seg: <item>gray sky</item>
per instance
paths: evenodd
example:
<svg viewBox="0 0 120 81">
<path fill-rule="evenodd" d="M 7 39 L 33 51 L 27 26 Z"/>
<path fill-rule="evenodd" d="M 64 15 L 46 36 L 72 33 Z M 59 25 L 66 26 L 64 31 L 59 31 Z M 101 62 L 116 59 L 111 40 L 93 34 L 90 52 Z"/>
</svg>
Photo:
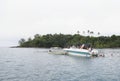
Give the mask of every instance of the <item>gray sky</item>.
<svg viewBox="0 0 120 81">
<path fill-rule="evenodd" d="M 7 46 L 16 45 L 18 44 L 18 40 L 22 38 L 26 38 L 34 36 L 36 34 L 46 34 L 53 33 L 51 34 L 58 33 L 69 34 L 73 34 L 77 32 L 79 30 L 80 32 L 90 30 L 96 32 L 94 33 L 100 32 L 102 36 L 103 35 L 111 35 L 113 34 L 120 35 L 120 22 L 119 24 L 120 18 L 120 0 L 0 0 L 0 46 Z"/>
</svg>

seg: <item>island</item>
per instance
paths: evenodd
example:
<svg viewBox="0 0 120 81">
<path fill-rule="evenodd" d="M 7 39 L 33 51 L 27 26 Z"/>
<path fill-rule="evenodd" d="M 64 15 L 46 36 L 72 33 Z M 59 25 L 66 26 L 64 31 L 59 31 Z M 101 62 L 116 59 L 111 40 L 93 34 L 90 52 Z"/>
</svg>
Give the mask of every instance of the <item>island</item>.
<svg viewBox="0 0 120 81">
<path fill-rule="evenodd" d="M 63 34 L 59 33 L 61 34 L 51 34 L 41 35 L 37 34 L 33 36 L 35 37 L 33 39 L 29 37 L 28 40 L 26 40 L 23 38 L 22 37 L 19 41 L 19 46 L 17 47 L 41 47 L 39 48 L 43 47 L 47 48 L 54 47 L 63 47 L 61 48 L 66 47 L 68 47 L 74 45 L 74 46 L 78 46 L 84 43 L 85 45 L 85 43 L 90 44 L 93 46 L 91 47 L 98 48 L 119 48 L 120 46 L 120 36 L 113 35 L 111 36 L 96 36 L 98 37 L 92 36 L 85 36 L 78 34 L 80 33 L 72 35 L 70 34 Z"/>
</svg>

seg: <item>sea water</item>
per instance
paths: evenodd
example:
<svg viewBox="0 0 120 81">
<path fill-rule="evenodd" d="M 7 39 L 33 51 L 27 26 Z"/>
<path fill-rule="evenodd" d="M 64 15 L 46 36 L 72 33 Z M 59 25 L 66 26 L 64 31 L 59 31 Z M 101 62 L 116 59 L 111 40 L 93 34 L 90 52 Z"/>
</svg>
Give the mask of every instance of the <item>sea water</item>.
<svg viewBox="0 0 120 81">
<path fill-rule="evenodd" d="M 48 50 L 50 49 L 36 48 L 0 48 L 0 81 L 120 81 L 120 49 L 98 49 L 100 53 L 105 55 L 105 57 L 90 57 L 92 58 L 86 57 L 80 57 L 65 55 L 60 55 L 48 54 Z"/>
</svg>

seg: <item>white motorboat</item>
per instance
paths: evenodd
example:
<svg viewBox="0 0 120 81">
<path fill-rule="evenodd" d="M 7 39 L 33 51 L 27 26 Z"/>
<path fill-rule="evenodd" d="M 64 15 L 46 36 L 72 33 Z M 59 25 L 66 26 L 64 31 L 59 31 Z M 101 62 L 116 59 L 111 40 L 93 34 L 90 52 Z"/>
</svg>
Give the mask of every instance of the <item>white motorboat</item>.
<svg viewBox="0 0 120 81">
<path fill-rule="evenodd" d="M 50 54 L 66 54 L 66 50 L 65 52 L 61 47 L 51 47 L 48 52 Z"/>
<path fill-rule="evenodd" d="M 93 56 L 98 56 L 98 51 L 94 49 L 92 50 L 83 49 L 75 48 L 64 48 L 63 50 L 67 52 L 69 55 L 82 56 L 88 57 Z"/>
</svg>

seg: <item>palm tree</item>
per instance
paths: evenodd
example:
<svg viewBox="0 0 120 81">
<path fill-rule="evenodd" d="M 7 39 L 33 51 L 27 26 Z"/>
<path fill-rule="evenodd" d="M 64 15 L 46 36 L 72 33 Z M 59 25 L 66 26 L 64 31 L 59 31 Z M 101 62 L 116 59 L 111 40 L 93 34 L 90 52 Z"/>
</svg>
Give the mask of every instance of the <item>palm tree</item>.
<svg viewBox="0 0 120 81">
<path fill-rule="evenodd" d="M 90 32 L 91 36 L 95 33 L 93 31 Z"/>
<path fill-rule="evenodd" d="M 89 36 L 90 30 L 86 31 L 88 32 L 88 36 Z"/>
<path fill-rule="evenodd" d="M 98 35 L 100 35 L 100 32 L 98 32 Z"/>
<path fill-rule="evenodd" d="M 81 32 L 78 30 L 77 33 L 78 34 Z"/>
</svg>

